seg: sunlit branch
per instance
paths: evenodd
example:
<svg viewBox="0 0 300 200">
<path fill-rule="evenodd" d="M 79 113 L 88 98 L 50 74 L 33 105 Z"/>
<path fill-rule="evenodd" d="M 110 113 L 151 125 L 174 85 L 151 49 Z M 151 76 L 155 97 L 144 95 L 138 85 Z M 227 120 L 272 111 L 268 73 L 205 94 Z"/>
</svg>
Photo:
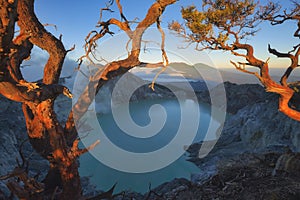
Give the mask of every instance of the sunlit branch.
<svg viewBox="0 0 300 200">
<path fill-rule="evenodd" d="M 242 57 L 248 62 L 242 63 L 231 62 L 237 70 L 256 76 L 264 86 L 266 91 L 276 93 L 280 95 L 279 100 L 279 110 L 293 119 L 300 121 L 300 113 L 289 106 L 289 102 L 295 92 L 288 86 L 286 80 L 294 68 L 298 66 L 298 59 L 300 51 L 298 45 L 293 48 L 295 49 L 287 54 L 281 53 L 269 47 L 269 52 L 280 57 L 286 57 L 291 59 L 292 64 L 283 76 L 280 84 L 276 83 L 271 77 L 269 73 L 269 59 L 266 61 L 262 61 L 254 55 L 254 49 L 252 45 L 240 41 L 250 36 L 254 36 L 259 29 L 256 27 L 264 21 L 271 21 L 272 24 L 281 24 L 288 20 L 296 20 L 298 23 L 298 28 L 294 35 L 298 37 L 300 28 L 299 15 L 300 7 L 297 2 L 295 8 L 289 13 L 285 10 L 283 14 L 277 15 L 281 8 L 277 4 L 270 2 L 265 6 L 259 6 L 257 2 L 254 3 L 248 0 L 236 1 L 219 1 L 207 0 L 202 6 L 202 11 L 198 11 L 195 6 L 192 6 L 182 9 L 182 15 L 185 21 L 185 27 L 177 23 L 173 23 L 168 27 L 181 36 L 186 37 L 188 42 L 193 42 L 201 47 L 200 50 L 217 50 L 230 51 L 234 56 Z M 252 66 L 259 69 L 259 73 L 246 70 L 246 66 Z M 186 27 L 190 32 L 183 31 Z M 245 51 L 245 53 L 241 53 L 238 51 Z M 295 55 L 290 53 L 296 51 Z"/>
<path fill-rule="evenodd" d="M 147 14 L 143 20 L 138 24 L 136 28 L 132 33 L 131 50 L 127 58 L 109 63 L 103 68 L 98 70 L 90 80 L 89 88 L 85 89 L 78 101 L 73 108 L 76 112 L 73 112 L 72 115 L 78 121 L 86 111 L 89 105 L 92 101 L 91 97 L 89 94 L 92 88 L 94 92 L 97 92 L 107 79 L 123 74 L 132 68 L 141 64 L 139 60 L 139 56 L 141 49 L 142 38 L 144 31 L 157 21 L 162 14 L 165 8 L 166 7 L 176 2 L 176 0 L 165 0 L 163 1 L 159 1 L 154 3 L 148 10 Z M 96 40 L 101 38 L 102 36 L 92 40 L 94 41 L 89 41 L 89 43 L 93 43 L 97 41 Z M 92 48 L 88 47 L 88 54 Z M 70 116 L 68 121 L 71 120 Z M 125 31 L 127 30 L 120 28 Z M 123 24 L 125 22 L 120 22 Z"/>
<path fill-rule="evenodd" d="M 94 149 L 100 142 L 100 140 L 95 141 L 93 144 L 88 147 L 83 149 L 79 149 L 78 145 L 80 141 L 80 139 L 76 139 L 73 143 L 73 145 L 69 153 L 70 155 L 70 157 L 72 157 L 76 158 L 89 151 Z"/>
<path fill-rule="evenodd" d="M 298 67 L 298 62 L 300 51 L 300 47 L 298 47 L 298 48 L 294 55 L 289 52 L 290 53 L 283 53 L 279 52 L 275 49 L 272 49 L 269 44 L 268 47 L 268 49 L 270 53 L 280 58 L 289 58 L 291 60 L 291 64 L 287 69 L 284 74 L 281 78 L 281 84 L 287 87 L 288 87 L 287 79 L 288 79 L 293 70 L 297 67 Z"/>
<path fill-rule="evenodd" d="M 29 40 L 32 43 L 45 50 L 49 53 L 49 58 L 45 66 L 43 81 L 46 84 L 58 83 L 60 74 L 65 57 L 67 53 L 61 41 L 53 36 L 52 34 L 48 32 L 45 28 L 38 20 L 34 12 L 33 8 L 34 1 L 29 1 L 21 0 L 18 4 L 18 13 L 20 14 L 18 24 L 21 30 L 21 33 L 25 33 L 28 34 Z M 32 16 L 28 19 L 27 16 Z M 47 40 L 47 43 L 43 42 Z"/>
<path fill-rule="evenodd" d="M 123 12 L 122 4 L 121 6 L 120 0 L 116 0 L 117 5 L 122 19 L 126 21 L 127 23 L 128 21 L 124 15 Z"/>
</svg>

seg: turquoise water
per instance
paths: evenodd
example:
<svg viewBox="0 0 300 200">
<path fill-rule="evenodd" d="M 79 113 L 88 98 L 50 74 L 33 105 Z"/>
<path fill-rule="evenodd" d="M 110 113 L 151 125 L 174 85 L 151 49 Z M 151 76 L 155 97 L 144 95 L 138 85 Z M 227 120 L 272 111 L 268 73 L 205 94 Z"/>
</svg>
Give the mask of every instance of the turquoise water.
<svg viewBox="0 0 300 200">
<path fill-rule="evenodd" d="M 198 109 L 200 112 L 200 119 L 198 124 L 197 133 L 194 142 L 203 140 L 204 135 L 207 131 L 210 120 L 210 107 L 205 104 L 199 104 L 191 100 L 186 100 L 180 104 L 177 100 L 148 100 L 130 103 L 129 109 L 132 120 L 139 126 L 146 126 L 151 122 L 151 117 L 159 119 L 165 112 L 166 116 L 166 120 L 163 127 L 158 133 L 151 137 L 145 138 L 139 138 L 128 135 L 124 130 L 117 125 L 112 114 L 97 115 L 99 123 L 104 133 L 109 140 L 117 146 L 127 151 L 138 153 L 145 153 L 157 150 L 169 144 L 170 140 L 174 138 L 181 122 L 182 112 L 191 113 L 191 117 Z M 175 178 L 185 178 L 190 179 L 191 173 L 199 173 L 200 169 L 196 167 L 193 163 L 186 161 L 187 153 L 183 154 L 181 157 L 171 164 L 161 169 L 152 172 L 142 173 L 134 173 L 122 172 L 111 168 L 105 165 L 88 153 L 80 157 L 80 172 L 81 176 L 86 176 L 90 177 L 91 182 L 95 184 L 100 190 L 108 190 L 113 184 L 117 183 L 116 192 L 124 190 L 129 190 L 143 193 L 148 191 L 149 185 L 153 188 L 165 182 L 170 181 Z M 124 108 L 122 105 L 116 109 L 116 113 L 121 116 L 125 113 Z M 187 119 L 190 124 L 198 122 L 198 119 Z M 191 134 L 189 130 L 189 123 L 186 125 L 185 134 Z M 157 162 L 165 158 L 157 156 L 157 159 L 150 162 Z M 153 107 L 153 105 L 159 105 L 163 107 L 164 111 L 159 108 Z M 152 113 L 150 118 L 148 113 L 151 108 Z M 127 164 L 120 161 L 120 166 Z M 102 153 L 110 154 L 109 150 Z M 138 165 L 138 163 L 132 163 L 132 165 Z M 96 139 L 92 137 L 91 141 Z M 180 105 L 183 107 L 181 110 Z M 101 146 L 101 141 L 99 145 Z"/>
</svg>

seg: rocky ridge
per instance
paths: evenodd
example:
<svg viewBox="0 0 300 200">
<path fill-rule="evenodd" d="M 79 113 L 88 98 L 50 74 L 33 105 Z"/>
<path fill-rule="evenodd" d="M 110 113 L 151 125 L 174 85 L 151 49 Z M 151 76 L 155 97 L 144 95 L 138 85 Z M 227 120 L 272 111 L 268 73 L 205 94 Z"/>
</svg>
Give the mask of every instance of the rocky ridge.
<svg viewBox="0 0 300 200">
<path fill-rule="evenodd" d="M 300 123 L 289 118 L 278 111 L 278 96 L 270 93 L 266 93 L 261 85 L 255 84 L 249 84 L 239 85 L 226 82 L 224 84 L 227 96 L 227 116 L 222 133 L 213 150 L 204 158 L 199 158 L 198 153 L 202 144 L 198 143 L 191 145 L 188 150 L 190 154 L 190 161 L 196 164 L 199 168 L 201 172 L 192 176 L 190 181 L 183 179 L 176 179 L 171 182 L 162 185 L 147 193 L 143 198 L 151 196 L 148 199 L 223 199 L 245 199 L 249 200 L 264 199 L 268 200 L 293 199 L 300 199 L 300 186 L 299 182 L 300 178 L 300 156 L 298 152 L 300 151 L 299 139 L 300 129 Z M 208 90 L 198 94 L 199 100 L 209 103 Z M 214 95 L 218 95 L 221 86 L 218 86 L 211 91 Z"/>
</svg>

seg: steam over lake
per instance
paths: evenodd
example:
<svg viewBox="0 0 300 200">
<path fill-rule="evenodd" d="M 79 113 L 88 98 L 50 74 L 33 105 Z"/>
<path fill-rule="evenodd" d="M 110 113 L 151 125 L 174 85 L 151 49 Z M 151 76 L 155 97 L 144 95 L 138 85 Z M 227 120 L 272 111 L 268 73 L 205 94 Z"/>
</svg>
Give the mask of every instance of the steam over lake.
<svg viewBox="0 0 300 200">
<path fill-rule="evenodd" d="M 131 102 L 129 106 L 131 118 L 138 126 L 146 126 L 152 122 L 148 114 L 151 109 L 151 116 L 158 119 L 166 114 L 166 121 L 162 129 L 154 136 L 146 138 L 141 138 L 133 137 L 124 132 L 116 123 L 112 113 L 97 115 L 99 123 L 106 137 L 115 145 L 127 151 L 138 153 L 145 153 L 157 150 L 167 145 L 176 135 L 180 124 L 183 111 L 192 115 L 198 110 L 200 111 L 200 117 L 198 125 L 197 132 L 194 142 L 203 140 L 208 128 L 209 123 L 211 119 L 210 114 L 210 106 L 205 104 L 201 104 L 188 99 L 183 102 L 179 102 L 174 99 L 165 99 L 161 100 L 145 100 L 137 102 Z M 175 178 L 185 178 L 190 179 L 191 173 L 201 173 L 200 169 L 190 162 L 186 161 L 188 157 L 187 152 L 174 162 L 166 167 L 156 171 L 144 173 L 131 173 L 123 172 L 110 168 L 99 161 L 89 153 L 80 157 L 80 172 L 81 176 L 88 176 L 93 184 L 97 185 L 98 189 L 104 190 L 108 190 L 113 184 L 117 183 L 116 191 L 129 190 L 143 193 L 148 191 L 150 182 L 153 188 L 165 182 L 170 181 Z M 122 105 L 115 109 L 120 118 L 125 115 L 124 108 L 127 105 Z M 191 125 L 199 120 L 191 118 L 187 120 Z M 151 162 L 159 162 L 165 158 L 157 156 L 157 160 L 151 160 Z M 89 141 L 97 140 L 97 137 L 91 134 Z M 191 134 L 192 126 L 190 132 L 188 123 L 185 134 Z M 137 166 L 140 164 L 132 162 L 131 165 Z M 120 161 L 120 166 L 127 164 Z M 157 105 L 161 105 L 164 109 L 158 108 Z M 109 154 L 109 150 L 102 153 Z M 184 149 L 184 146 L 179 147 Z M 180 104 L 182 107 L 180 110 Z M 101 141 L 99 146 L 101 146 Z"/>
</svg>

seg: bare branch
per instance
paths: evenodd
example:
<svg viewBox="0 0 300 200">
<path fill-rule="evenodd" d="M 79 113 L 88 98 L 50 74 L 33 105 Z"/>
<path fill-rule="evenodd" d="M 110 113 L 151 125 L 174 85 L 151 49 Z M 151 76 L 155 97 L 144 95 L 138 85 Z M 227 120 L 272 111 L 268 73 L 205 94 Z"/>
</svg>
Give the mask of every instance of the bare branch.
<svg viewBox="0 0 300 200">
<path fill-rule="evenodd" d="M 278 57 L 285 58 L 289 58 L 293 57 L 293 55 L 289 53 L 283 53 L 279 52 L 275 49 L 272 49 L 269 43 L 268 45 L 268 49 L 269 53 L 270 53 Z"/>
<path fill-rule="evenodd" d="M 128 21 L 124 15 L 123 12 L 122 6 L 120 2 L 120 0 L 116 0 L 117 5 L 122 19 L 126 21 L 127 23 Z"/>
<path fill-rule="evenodd" d="M 76 48 L 75 43 L 72 48 L 71 46 L 71 48 L 67 50 L 67 53 L 72 51 L 75 50 L 75 46 Z"/>
<path fill-rule="evenodd" d="M 7 98 L 18 102 L 28 103 L 33 102 L 38 103 L 44 101 L 48 99 L 55 99 L 58 95 L 63 94 L 72 99 L 72 95 L 70 91 L 65 86 L 53 84 L 54 85 L 47 85 L 39 83 L 29 83 L 23 80 L 18 83 L 4 82 L 0 82 L 0 94 L 1 94 Z M 14 94 L 19 94 L 17 95 Z"/>
<path fill-rule="evenodd" d="M 88 147 L 83 149 L 79 149 L 78 145 L 80 141 L 80 139 L 76 139 L 73 143 L 73 145 L 69 153 L 69 156 L 73 158 L 76 158 L 89 151 L 95 148 L 100 142 L 100 140 L 98 140 Z"/>
<path fill-rule="evenodd" d="M 159 1 L 154 3 L 149 9 L 145 18 L 139 23 L 134 31 L 132 31 L 132 40 L 131 44 L 132 46 L 131 51 L 128 56 L 128 57 L 122 60 L 115 61 L 108 64 L 103 69 L 99 69 L 91 79 L 89 86 L 90 88 L 86 88 L 76 104 L 72 109 L 77 111 L 73 113 L 74 118 L 77 120 L 81 118 L 82 114 L 86 112 L 88 106 L 92 101 L 92 99 L 86 99 L 88 98 L 93 98 L 90 96 L 91 88 L 94 88 L 94 90 L 96 93 L 106 80 L 117 75 L 123 74 L 133 67 L 140 65 L 139 56 L 141 50 L 142 36 L 144 33 L 144 31 L 157 21 L 162 14 L 164 10 L 167 6 L 176 2 L 176 0 L 167 0 L 163 1 Z M 86 51 L 88 54 L 86 55 L 87 57 L 91 48 L 90 48 Z M 92 41 L 94 42 L 101 37 L 97 37 L 97 38 Z M 124 24 L 124 22 L 121 23 Z"/>
<path fill-rule="evenodd" d="M 247 0 L 235 1 L 204 1 L 202 11 L 198 11 L 195 6 L 192 6 L 182 9 L 182 15 L 185 21 L 185 26 L 191 32 L 183 31 L 181 24 L 175 23 L 169 27 L 179 34 L 184 36 L 187 40 L 201 46 L 200 50 L 210 49 L 211 50 L 222 50 L 231 52 L 234 56 L 242 57 L 248 62 L 240 63 L 231 62 L 237 70 L 256 76 L 264 86 L 266 91 L 276 93 L 280 95 L 279 100 L 279 110 L 294 119 L 300 121 L 300 113 L 288 106 L 289 101 L 295 92 L 288 86 L 287 79 L 294 68 L 298 67 L 298 58 L 300 53 L 300 49 L 299 45 L 295 46 L 293 50 L 287 53 L 281 53 L 269 46 L 269 52 L 279 57 L 283 57 L 290 58 L 292 63 L 283 76 L 281 80 L 281 84 L 276 83 L 271 77 L 269 73 L 269 60 L 263 61 L 254 56 L 254 49 L 252 45 L 239 41 L 249 36 L 253 36 L 259 29 L 257 28 L 259 24 L 266 20 L 270 21 L 274 24 L 280 24 L 288 20 L 294 20 L 298 21 L 298 28 L 293 36 L 299 37 L 300 27 L 300 8 L 299 3 L 295 3 L 295 7 L 289 14 L 286 10 L 282 15 L 277 15 L 281 7 L 271 2 L 264 6 L 260 6 L 255 2 Z M 246 65 L 257 67 L 260 71 L 260 75 L 256 72 L 252 72 L 245 69 Z M 295 56 L 291 53 L 296 51 Z M 240 53 L 241 50 L 246 53 Z"/>
<path fill-rule="evenodd" d="M 236 69 L 242 72 L 249 74 L 254 75 L 259 79 L 261 79 L 260 75 L 256 72 L 253 72 L 246 70 L 245 66 L 249 64 L 250 63 L 239 63 L 241 62 L 237 63 L 240 65 L 236 65 L 238 64 L 232 61 L 229 62 L 234 65 Z"/>
<path fill-rule="evenodd" d="M 294 37 L 296 37 L 300 38 L 300 33 L 299 35 L 300 29 L 300 5 L 298 2 L 294 1 L 293 2 L 294 6 L 293 7 L 290 11 L 284 10 L 282 14 L 280 14 L 273 16 L 269 17 L 268 19 L 271 23 L 273 25 L 277 25 L 282 24 L 287 21 L 290 20 L 294 20 L 298 21 L 297 27 L 298 27 L 294 33 Z"/>
<path fill-rule="evenodd" d="M 155 90 L 154 87 L 156 81 L 159 75 L 164 72 L 167 68 L 166 66 L 163 66 L 161 70 L 156 74 L 151 83 L 149 86 L 153 91 Z"/>
<path fill-rule="evenodd" d="M 102 21 L 103 13 L 103 11 L 108 11 L 112 13 L 113 12 L 115 12 L 109 8 L 113 5 L 114 0 L 110 0 L 108 4 L 107 3 L 105 8 L 101 8 L 100 10 L 100 14 L 99 21 Z"/>
<path fill-rule="evenodd" d="M 39 22 L 34 12 L 34 1 L 19 0 L 17 9 L 19 14 L 19 18 L 18 24 L 21 29 L 21 33 L 26 33 L 29 37 L 29 41 L 34 44 L 47 51 L 50 55 L 48 60 L 45 66 L 43 82 L 46 84 L 58 83 L 62 67 L 66 53 L 67 53 L 61 41 L 53 36 L 52 34 L 45 30 L 44 26 Z"/>
<path fill-rule="evenodd" d="M 287 53 L 283 53 L 279 52 L 276 50 L 271 48 L 269 44 L 268 48 L 269 52 L 280 58 L 289 58 L 291 61 L 291 65 L 288 67 L 283 76 L 282 76 L 280 81 L 282 85 L 288 87 L 287 79 L 288 79 L 293 70 L 297 67 L 298 67 L 298 62 L 300 51 L 300 46 L 296 45 L 298 46 L 296 53 L 295 51 L 295 55 L 291 54 L 291 52 Z"/>
<path fill-rule="evenodd" d="M 160 21 L 158 18 L 157 23 L 157 27 L 159 31 L 161 34 L 162 41 L 161 42 L 162 59 L 165 67 L 169 65 L 169 62 L 168 57 L 165 50 L 165 34 L 162 28 L 161 29 Z"/>
<path fill-rule="evenodd" d="M 154 92 L 154 86 L 157 79 L 160 74 L 164 72 L 169 64 L 168 56 L 167 55 L 165 49 L 165 34 L 163 30 L 160 25 L 160 21 L 158 18 L 157 23 L 157 27 L 159 31 L 161 34 L 162 41 L 161 42 L 161 47 L 163 64 L 163 68 L 156 74 L 151 83 L 149 86 Z"/>
<path fill-rule="evenodd" d="M 45 26 L 43 27 L 50 26 L 54 27 L 57 32 L 57 26 L 55 24 L 51 24 L 47 23 L 42 25 Z"/>
</svg>

